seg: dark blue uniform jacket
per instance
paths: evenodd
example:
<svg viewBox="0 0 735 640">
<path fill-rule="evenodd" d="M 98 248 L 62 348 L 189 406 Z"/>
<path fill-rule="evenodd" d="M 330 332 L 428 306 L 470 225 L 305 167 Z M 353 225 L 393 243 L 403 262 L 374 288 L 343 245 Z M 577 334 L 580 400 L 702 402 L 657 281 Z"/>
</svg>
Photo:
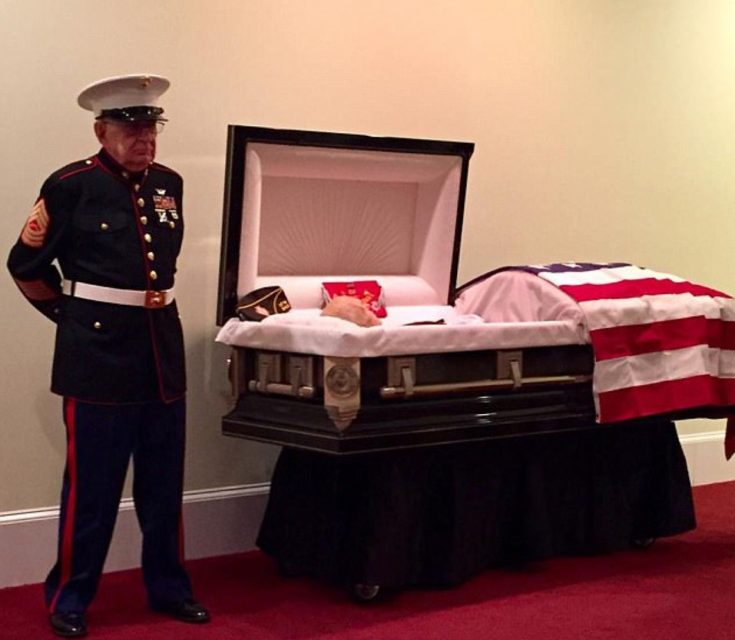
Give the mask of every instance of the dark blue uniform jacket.
<svg viewBox="0 0 735 640">
<path fill-rule="evenodd" d="M 8 258 L 8 268 L 23 294 L 40 311 L 57 323 L 51 391 L 89 402 L 126 403 L 159 400 L 170 402 L 185 393 L 185 366 L 182 330 L 175 302 L 160 308 L 129 306 L 65 296 L 61 294 L 61 275 L 67 280 L 123 289 L 162 290 L 172 288 L 183 232 L 181 175 L 155 162 L 144 172 L 130 175 L 103 150 L 94 157 L 68 165 L 54 173 L 45 181 L 33 212 Z"/>
</svg>

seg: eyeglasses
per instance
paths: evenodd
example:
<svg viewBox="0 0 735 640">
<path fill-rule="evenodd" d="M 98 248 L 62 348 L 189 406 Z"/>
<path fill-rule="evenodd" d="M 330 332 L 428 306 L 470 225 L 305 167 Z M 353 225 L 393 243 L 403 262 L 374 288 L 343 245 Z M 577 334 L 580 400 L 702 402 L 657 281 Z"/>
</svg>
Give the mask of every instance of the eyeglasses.
<svg viewBox="0 0 735 640">
<path fill-rule="evenodd" d="M 151 134 L 156 135 L 162 132 L 165 124 L 165 122 L 159 121 L 127 121 L 105 120 L 106 123 L 113 124 L 121 129 L 127 137 L 140 137 L 147 134 Z"/>
</svg>

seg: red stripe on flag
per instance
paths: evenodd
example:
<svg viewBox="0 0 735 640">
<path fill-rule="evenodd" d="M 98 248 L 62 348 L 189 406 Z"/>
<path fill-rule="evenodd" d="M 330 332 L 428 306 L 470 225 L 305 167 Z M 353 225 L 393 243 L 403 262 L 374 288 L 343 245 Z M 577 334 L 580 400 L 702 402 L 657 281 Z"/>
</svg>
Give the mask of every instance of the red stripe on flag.
<svg viewBox="0 0 735 640">
<path fill-rule="evenodd" d="M 635 298 L 647 295 L 676 294 L 688 293 L 694 296 L 706 296 L 726 298 L 730 298 L 731 296 L 710 288 L 688 282 L 677 282 L 667 279 L 646 278 L 648 279 L 628 280 L 606 284 L 598 284 L 562 285 L 557 287 L 578 302 L 607 299 L 614 299 Z"/>
<path fill-rule="evenodd" d="M 589 331 L 596 361 L 685 348 L 700 345 L 729 350 L 735 350 L 735 323 L 716 319 L 707 319 L 702 316 L 693 317 L 627 326 L 618 326 Z"/>
<path fill-rule="evenodd" d="M 735 379 L 716 379 L 706 375 L 626 388 L 599 394 L 599 410 L 601 423 L 615 422 L 675 411 L 709 406 L 722 407 L 735 405 Z"/>
<path fill-rule="evenodd" d="M 49 607 L 49 612 L 53 614 L 58 599 L 63 589 L 71 578 L 73 555 L 73 538 L 77 496 L 77 468 L 76 445 L 76 401 L 71 398 L 65 398 L 65 420 L 67 428 L 67 449 L 66 470 L 69 482 L 60 549 L 60 574 L 59 585 Z"/>
</svg>

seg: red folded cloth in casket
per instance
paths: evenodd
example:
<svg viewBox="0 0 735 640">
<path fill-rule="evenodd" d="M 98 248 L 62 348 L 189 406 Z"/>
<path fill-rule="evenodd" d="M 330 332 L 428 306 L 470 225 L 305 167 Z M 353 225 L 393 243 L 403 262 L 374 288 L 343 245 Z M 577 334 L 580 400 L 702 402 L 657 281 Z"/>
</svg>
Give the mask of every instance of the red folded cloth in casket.
<svg viewBox="0 0 735 640">
<path fill-rule="evenodd" d="M 342 296 L 354 297 L 362 301 L 365 306 L 379 318 L 383 318 L 387 315 L 383 299 L 383 291 L 381 286 L 377 281 L 371 280 L 369 281 L 331 282 L 324 282 L 322 287 L 324 302 L 325 305 L 334 299 L 335 297 Z"/>
</svg>

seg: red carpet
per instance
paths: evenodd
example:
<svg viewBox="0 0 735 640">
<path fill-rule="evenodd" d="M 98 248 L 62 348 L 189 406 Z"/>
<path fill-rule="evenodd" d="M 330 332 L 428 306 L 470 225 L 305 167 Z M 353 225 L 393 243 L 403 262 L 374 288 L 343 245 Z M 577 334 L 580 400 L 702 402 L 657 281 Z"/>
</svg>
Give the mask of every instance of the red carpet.
<svg viewBox="0 0 735 640">
<path fill-rule="evenodd" d="M 699 529 L 678 537 L 661 540 L 647 550 L 583 558 L 558 558 L 519 571 L 491 570 L 450 591 L 407 591 L 379 604 L 354 605 L 339 588 L 306 580 L 278 578 L 271 561 L 260 552 L 189 562 L 197 596 L 211 608 L 213 623 L 199 627 L 170 621 L 146 610 L 139 572 L 133 570 L 105 575 L 97 599 L 89 612 L 90 638 L 122 640 L 195 639 L 225 640 L 336 639 L 392 640 L 471 639 L 516 640 L 665 638 L 669 640 L 733 640 L 735 630 L 735 482 L 694 488 Z M 53 638 L 46 625 L 39 584 L 0 590 L 0 609 L 3 615 L 0 640 Z"/>
</svg>

